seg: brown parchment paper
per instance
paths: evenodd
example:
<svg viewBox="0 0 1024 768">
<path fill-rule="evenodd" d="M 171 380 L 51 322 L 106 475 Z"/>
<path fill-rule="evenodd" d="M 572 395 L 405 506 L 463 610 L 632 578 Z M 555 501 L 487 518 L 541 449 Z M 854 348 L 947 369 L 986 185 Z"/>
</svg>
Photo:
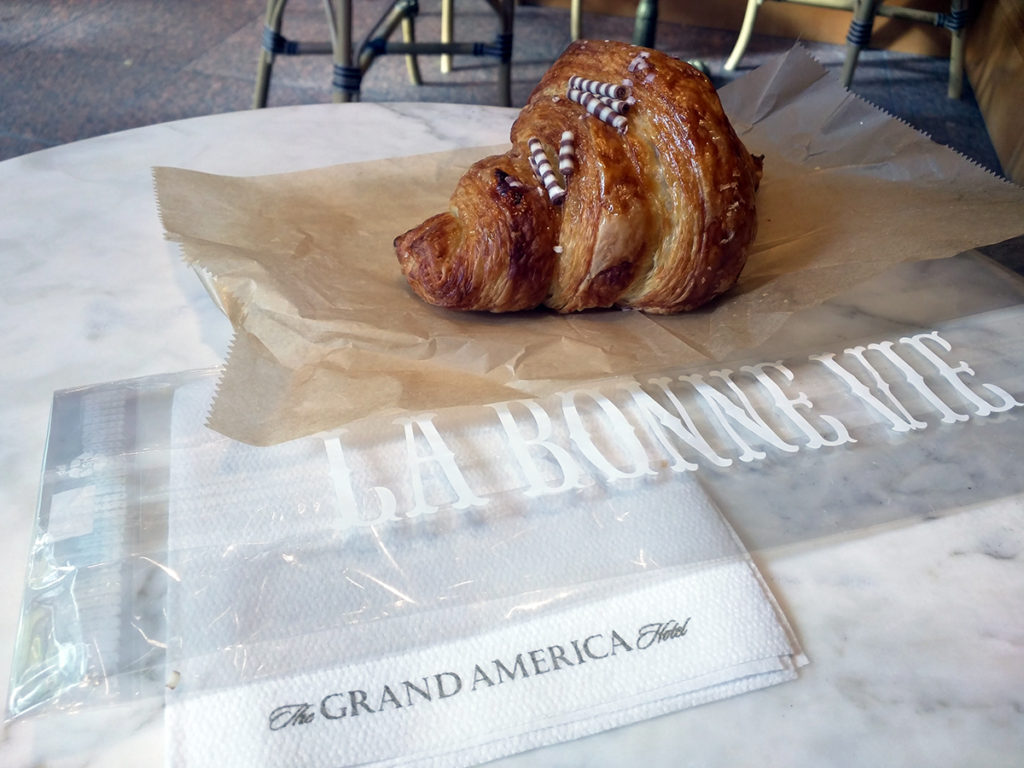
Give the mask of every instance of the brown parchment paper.
<svg viewBox="0 0 1024 768">
<path fill-rule="evenodd" d="M 474 160 L 507 147 L 479 148 L 263 177 L 225 177 L 172 168 L 155 168 L 157 197 L 167 237 L 182 244 L 185 259 L 204 272 L 237 331 L 209 417 L 209 427 L 249 444 L 266 445 L 333 429 L 355 420 L 392 411 L 481 404 L 550 393 L 588 380 L 650 372 L 727 358 L 766 340 L 794 313 L 825 300 L 899 262 L 948 256 L 1024 233 L 1024 190 L 996 177 L 847 92 L 799 47 L 720 90 L 722 100 L 739 134 L 752 152 L 765 155 L 765 172 L 758 198 L 759 232 L 737 288 L 712 306 L 686 315 L 660 317 L 615 310 L 560 316 L 544 310 L 506 315 L 451 312 L 426 305 L 409 291 L 393 253 L 392 238 L 445 208 L 455 181 Z"/>
</svg>

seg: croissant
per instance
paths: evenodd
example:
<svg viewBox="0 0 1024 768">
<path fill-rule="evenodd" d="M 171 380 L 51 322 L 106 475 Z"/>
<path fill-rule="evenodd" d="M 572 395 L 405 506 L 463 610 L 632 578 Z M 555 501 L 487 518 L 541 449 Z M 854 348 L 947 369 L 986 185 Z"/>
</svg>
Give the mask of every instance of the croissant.
<svg viewBox="0 0 1024 768">
<path fill-rule="evenodd" d="M 689 64 L 656 51 L 618 42 L 584 40 L 571 44 L 542 78 L 511 128 L 511 150 L 476 162 L 456 184 L 448 209 L 394 239 L 400 267 L 413 290 L 428 303 L 452 309 L 511 312 L 545 305 L 561 313 L 616 306 L 663 314 L 695 309 L 731 288 L 739 277 L 756 230 L 755 194 L 760 180 L 762 159 L 750 154 L 735 133 L 708 78 Z"/>
</svg>

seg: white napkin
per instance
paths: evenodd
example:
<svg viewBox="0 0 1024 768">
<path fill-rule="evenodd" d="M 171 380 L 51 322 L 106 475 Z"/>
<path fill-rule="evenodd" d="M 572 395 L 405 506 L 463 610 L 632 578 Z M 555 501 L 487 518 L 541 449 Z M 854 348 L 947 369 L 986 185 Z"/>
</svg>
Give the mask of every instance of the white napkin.
<svg viewBox="0 0 1024 768">
<path fill-rule="evenodd" d="M 421 461 L 419 491 L 409 479 L 410 431 L 384 426 L 326 441 L 313 438 L 262 449 L 235 443 L 202 427 L 211 382 L 198 382 L 177 392 L 173 418 L 168 567 L 178 582 L 169 599 L 168 763 L 172 766 L 341 765 L 470 765 L 793 679 L 804 658 L 773 599 L 737 538 L 690 475 L 587 484 L 570 492 L 528 495 L 513 463 L 497 459 L 508 437 L 496 418 L 455 419 L 443 435 L 445 448 L 460 456 L 471 504 L 452 488 L 452 477 Z M 357 518 L 346 505 L 372 506 L 389 496 L 399 509 L 417 497 L 439 509 L 397 524 L 339 525 Z M 412 444 L 417 455 L 435 457 L 423 432 Z M 620 469 L 629 465 L 620 448 L 602 447 Z M 442 490 L 466 508 L 444 510 Z M 553 427 L 551 445 L 564 437 Z"/>
</svg>

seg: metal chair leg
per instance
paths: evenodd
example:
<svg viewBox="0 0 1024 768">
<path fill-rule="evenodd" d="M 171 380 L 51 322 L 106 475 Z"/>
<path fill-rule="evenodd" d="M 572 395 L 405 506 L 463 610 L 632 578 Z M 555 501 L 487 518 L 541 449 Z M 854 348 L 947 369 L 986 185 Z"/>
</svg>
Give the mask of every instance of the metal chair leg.
<svg viewBox="0 0 1024 768">
<path fill-rule="evenodd" d="M 253 99 L 253 108 L 258 109 L 266 106 L 274 59 L 274 53 L 268 38 L 275 38 L 280 35 L 284 10 L 287 0 L 268 0 L 265 18 L 265 35 L 258 61 L 256 80 Z"/>
<path fill-rule="evenodd" d="M 724 66 L 726 70 L 731 71 L 735 69 L 744 54 L 752 36 L 757 14 L 763 0 L 748 0 L 745 14 L 737 40 L 733 49 Z"/>
<path fill-rule="evenodd" d="M 655 43 L 658 14 L 658 0 L 639 0 L 636 12 L 634 31 L 632 40 L 633 44 L 646 47 L 654 47 Z"/>
<path fill-rule="evenodd" d="M 953 99 L 961 99 L 963 90 L 964 66 L 964 55 L 966 32 L 966 0 L 951 0 L 951 15 L 953 22 L 951 26 L 951 44 L 949 70 L 949 78 L 947 96 Z"/>
<path fill-rule="evenodd" d="M 501 32 L 499 38 L 503 43 L 503 49 L 498 68 L 499 90 L 499 101 L 501 106 L 512 107 L 511 83 L 512 77 L 512 52 L 515 6 L 517 0 L 500 0 L 492 5 L 499 11 Z"/>
<path fill-rule="evenodd" d="M 449 43 L 453 41 L 454 37 L 454 0 L 442 0 L 441 5 L 441 26 L 440 39 L 442 43 Z M 453 58 L 451 54 L 442 54 L 440 57 L 440 72 L 446 74 L 452 71 Z"/>
<path fill-rule="evenodd" d="M 844 87 L 849 88 L 859 56 L 860 51 L 869 45 L 876 7 L 881 0 L 856 0 L 853 17 L 847 37 L 846 53 L 841 74 L 841 80 Z"/>
<path fill-rule="evenodd" d="M 359 76 L 356 72 L 357 68 L 353 66 L 352 37 L 352 0 L 324 0 L 331 29 L 332 57 L 334 74 L 332 81 L 332 101 L 336 103 L 344 103 L 359 99 Z"/>
<path fill-rule="evenodd" d="M 409 53 L 406 57 L 406 63 L 408 75 L 412 84 L 420 87 L 423 83 L 417 56 Z M 404 43 L 415 44 L 415 30 L 413 17 L 408 16 L 403 16 L 401 24 Z"/>
<path fill-rule="evenodd" d="M 571 0 L 570 11 L 570 32 L 571 40 L 575 41 L 582 38 L 582 0 Z"/>
</svg>

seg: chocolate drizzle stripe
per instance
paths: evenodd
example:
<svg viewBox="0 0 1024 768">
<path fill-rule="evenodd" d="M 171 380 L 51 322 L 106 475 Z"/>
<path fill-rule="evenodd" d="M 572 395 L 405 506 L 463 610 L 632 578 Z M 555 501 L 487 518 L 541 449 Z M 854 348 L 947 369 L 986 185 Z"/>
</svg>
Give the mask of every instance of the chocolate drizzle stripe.
<svg viewBox="0 0 1024 768">
<path fill-rule="evenodd" d="M 563 177 L 567 177 L 575 171 L 575 156 L 574 137 L 571 131 L 564 131 L 561 136 L 559 148 L 559 171 L 562 173 Z"/>
<path fill-rule="evenodd" d="M 549 160 L 539 140 L 534 137 L 529 139 L 528 144 L 530 152 L 530 159 L 531 165 L 547 191 L 549 198 L 553 203 L 558 204 L 564 200 L 565 191 L 558 183 Z"/>
<path fill-rule="evenodd" d="M 572 76 L 569 80 L 568 86 L 570 90 L 580 90 L 604 97 L 619 100 L 625 99 L 628 94 L 628 90 L 624 85 L 611 83 L 590 79 L 586 79 L 579 76 Z"/>
<path fill-rule="evenodd" d="M 614 99 L 606 97 L 598 97 L 603 103 L 618 114 L 625 115 L 634 103 L 627 99 Z"/>
<path fill-rule="evenodd" d="M 592 93 L 575 89 L 568 92 L 568 98 L 584 107 L 588 113 L 621 132 L 624 132 L 628 122 L 625 116 L 616 113 L 613 109 Z"/>
</svg>

